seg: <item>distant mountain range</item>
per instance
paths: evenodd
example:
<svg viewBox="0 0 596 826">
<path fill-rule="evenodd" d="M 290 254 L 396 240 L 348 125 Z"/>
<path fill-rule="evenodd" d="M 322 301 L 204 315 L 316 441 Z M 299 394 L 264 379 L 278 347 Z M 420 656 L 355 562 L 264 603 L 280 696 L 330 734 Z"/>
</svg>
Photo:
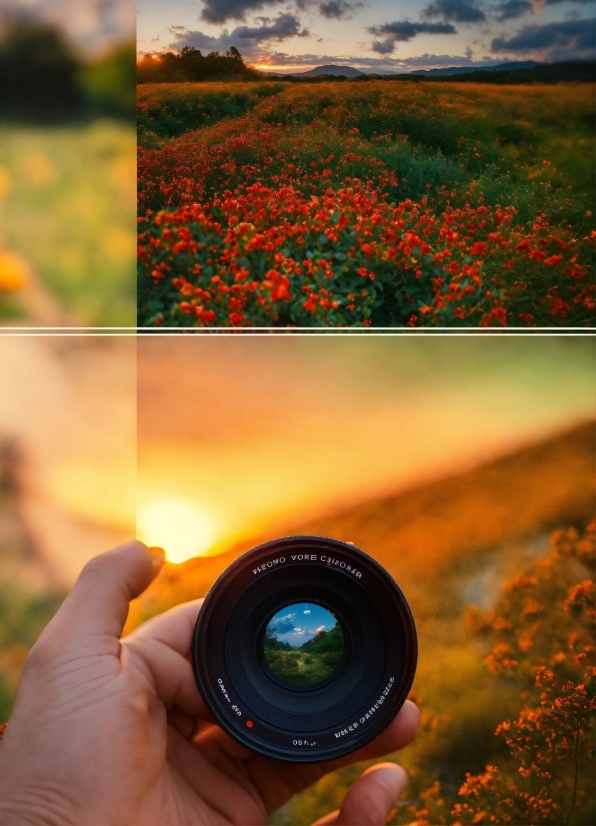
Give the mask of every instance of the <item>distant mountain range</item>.
<svg viewBox="0 0 596 826">
<path fill-rule="evenodd" d="M 263 74 L 273 76 L 289 76 L 299 78 L 303 77 L 305 78 L 329 75 L 330 76 L 337 76 L 354 77 L 365 76 L 365 73 L 351 66 L 337 65 L 330 64 L 317 67 L 307 72 L 297 73 L 271 72 L 273 71 L 262 72 Z"/>
<path fill-rule="evenodd" d="M 297 73 L 290 73 L 266 71 L 261 74 L 272 76 L 289 76 L 297 78 L 304 78 L 324 76 L 342 76 L 350 78 L 363 77 L 368 74 L 374 74 L 387 76 L 397 74 L 393 72 L 364 72 L 351 66 L 327 64 L 305 72 Z M 517 62 L 508 62 L 492 66 L 479 66 L 438 68 L 427 70 L 415 70 L 409 73 L 413 75 L 438 76 L 445 76 L 461 74 L 478 71 L 498 71 L 533 68 L 539 64 L 534 61 L 519 61 Z"/>
<path fill-rule="evenodd" d="M 428 70 L 415 70 L 410 73 L 414 75 L 437 76 L 445 76 L 470 73 L 480 71 L 508 71 L 518 69 L 530 69 L 540 64 L 535 61 L 519 61 L 517 62 L 507 62 L 492 66 L 448 67 L 450 68 L 436 68 Z"/>
</svg>

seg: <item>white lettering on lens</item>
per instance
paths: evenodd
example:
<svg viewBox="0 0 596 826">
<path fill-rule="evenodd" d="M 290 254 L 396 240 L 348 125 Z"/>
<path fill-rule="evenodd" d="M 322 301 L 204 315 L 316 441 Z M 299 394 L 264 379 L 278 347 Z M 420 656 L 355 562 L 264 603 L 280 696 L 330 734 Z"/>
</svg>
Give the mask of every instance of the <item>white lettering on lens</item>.
<svg viewBox="0 0 596 826">
<path fill-rule="evenodd" d="M 381 695 L 376 702 L 363 717 L 360 718 L 360 723 L 363 723 L 371 717 L 380 706 L 384 703 L 385 699 L 391 690 L 395 681 L 395 677 L 391 677 L 387 685 L 383 691 Z"/>
<path fill-rule="evenodd" d="M 254 569 L 253 570 L 253 574 L 258 575 L 256 574 L 261 573 L 279 564 L 285 563 L 285 557 L 281 557 L 276 559 L 265 562 L 260 566 Z"/>
<path fill-rule="evenodd" d="M 232 703 L 231 702 L 230 698 L 221 678 L 218 678 L 218 684 L 223 694 L 228 703 Z"/>
</svg>

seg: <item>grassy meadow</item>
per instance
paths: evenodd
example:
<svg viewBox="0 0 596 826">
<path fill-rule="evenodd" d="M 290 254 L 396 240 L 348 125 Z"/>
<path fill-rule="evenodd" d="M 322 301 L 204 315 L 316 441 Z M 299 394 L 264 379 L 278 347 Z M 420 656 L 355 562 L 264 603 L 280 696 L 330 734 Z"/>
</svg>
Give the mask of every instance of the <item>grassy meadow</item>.
<svg viewBox="0 0 596 826">
<path fill-rule="evenodd" d="M 342 83 L 293 84 L 287 82 L 142 84 L 138 89 L 140 255 L 139 268 L 139 322 L 151 326 L 592 326 L 594 318 L 593 250 L 594 172 L 594 100 L 592 84 L 501 85 L 368 80 Z"/>
<path fill-rule="evenodd" d="M 136 180 L 134 131 L 130 125 L 111 119 L 100 119 L 86 123 L 51 126 L 32 126 L 6 123 L 0 124 L 0 322 L 17 321 L 22 324 L 39 323 L 26 300 L 33 280 L 40 286 L 42 301 L 50 304 L 50 323 L 65 323 L 61 318 L 92 325 L 134 325 L 136 300 L 134 280 L 135 234 L 133 205 Z M 47 309 L 41 306 L 41 323 L 47 323 Z M 15 265 L 9 266 L 13 256 L 17 256 Z"/>
<path fill-rule="evenodd" d="M 302 645 L 294 647 L 277 639 L 274 633 L 265 636 L 263 651 L 266 663 L 276 677 L 287 683 L 298 686 L 312 686 L 330 677 L 339 666 L 343 652 L 343 631 L 337 622 L 329 632 L 322 631 Z"/>
</svg>

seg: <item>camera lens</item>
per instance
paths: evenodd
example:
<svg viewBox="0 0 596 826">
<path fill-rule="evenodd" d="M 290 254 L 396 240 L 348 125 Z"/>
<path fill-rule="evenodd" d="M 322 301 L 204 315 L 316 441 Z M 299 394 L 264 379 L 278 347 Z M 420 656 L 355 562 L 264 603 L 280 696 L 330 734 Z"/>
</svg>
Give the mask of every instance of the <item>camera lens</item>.
<svg viewBox="0 0 596 826">
<path fill-rule="evenodd" d="M 342 660 L 344 645 L 343 631 L 336 617 L 328 610 L 312 603 L 302 603 L 284 607 L 275 613 L 266 626 L 263 642 L 263 654 L 266 664 L 273 675 L 287 685 L 312 687 L 320 684 L 336 672 Z"/>
<path fill-rule="evenodd" d="M 256 752 L 280 760 L 305 763 L 332 760 L 359 749 L 386 728 L 402 706 L 411 687 L 416 666 L 417 644 L 414 622 L 406 598 L 383 566 L 354 546 L 331 539 L 303 536 L 273 540 L 244 554 L 225 570 L 208 593 L 195 627 L 192 650 L 194 672 L 201 695 L 219 725 L 238 742 Z"/>
</svg>

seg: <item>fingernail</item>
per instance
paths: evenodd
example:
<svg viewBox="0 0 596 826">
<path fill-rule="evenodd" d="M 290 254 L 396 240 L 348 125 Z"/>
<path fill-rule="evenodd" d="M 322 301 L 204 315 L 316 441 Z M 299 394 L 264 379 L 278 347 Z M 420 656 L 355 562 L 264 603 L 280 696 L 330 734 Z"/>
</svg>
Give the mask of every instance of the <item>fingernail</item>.
<svg viewBox="0 0 596 826">
<path fill-rule="evenodd" d="M 152 568 L 155 577 L 159 572 L 165 563 L 166 557 L 166 553 L 164 549 L 160 547 L 156 546 L 152 546 L 148 548 L 151 558 Z"/>
</svg>

